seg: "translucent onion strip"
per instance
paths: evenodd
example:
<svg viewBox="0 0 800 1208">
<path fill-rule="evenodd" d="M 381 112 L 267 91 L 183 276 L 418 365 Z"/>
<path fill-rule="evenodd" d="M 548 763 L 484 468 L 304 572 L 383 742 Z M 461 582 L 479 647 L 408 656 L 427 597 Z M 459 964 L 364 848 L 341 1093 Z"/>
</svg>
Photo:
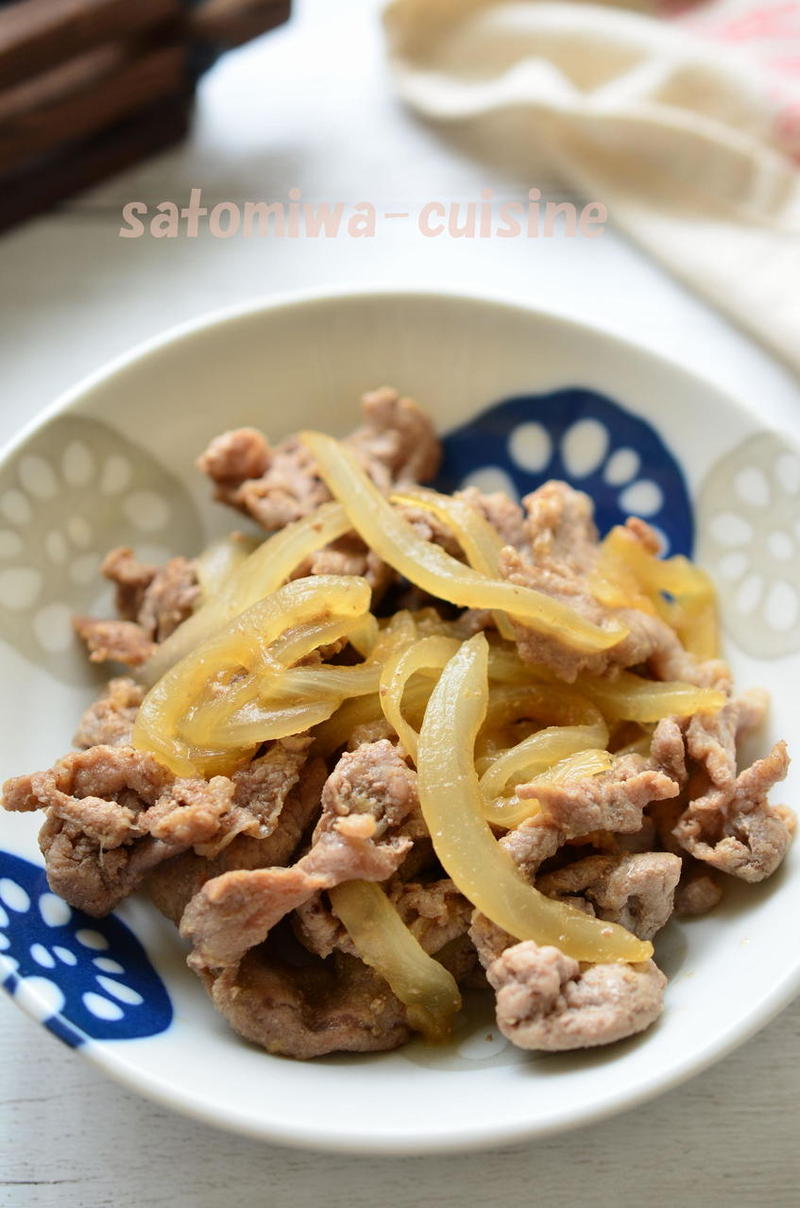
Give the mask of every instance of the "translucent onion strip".
<svg viewBox="0 0 800 1208">
<path fill-rule="evenodd" d="M 486 728 L 500 726 L 522 718 L 532 718 L 545 724 L 562 726 L 583 725 L 603 725 L 603 717 L 597 705 L 580 691 L 552 683 L 502 683 L 493 689 L 487 710 Z"/>
<path fill-rule="evenodd" d="M 195 568 L 203 602 L 225 590 L 231 578 L 254 550 L 254 543 L 251 539 L 235 534 L 210 545 L 195 561 Z"/>
<path fill-rule="evenodd" d="M 488 645 L 481 633 L 465 643 L 446 666 L 430 698 L 421 729 L 419 743 L 418 779 L 421 807 L 438 858 L 458 889 L 486 916 L 516 938 L 555 945 L 577 960 L 594 962 L 611 961 L 643 961 L 652 955 L 652 944 L 637 939 L 620 926 L 593 919 L 574 908 L 545 897 L 525 880 L 508 853 L 499 845 L 483 815 L 483 800 L 474 763 L 474 742 L 486 713 L 488 693 Z"/>
<path fill-rule="evenodd" d="M 653 608 L 676 629 L 684 647 L 701 659 L 717 658 L 719 646 L 716 594 L 713 583 L 706 572 L 680 554 L 664 560 L 646 550 L 626 527 L 618 526 L 611 530 L 602 544 L 597 577 L 611 583 L 615 577 L 634 583 L 649 599 Z M 664 593 L 673 598 L 666 599 Z"/>
<path fill-rule="evenodd" d="M 392 502 L 428 510 L 451 529 L 472 568 L 491 578 L 497 578 L 503 542 L 496 530 L 480 512 L 466 500 L 453 496 L 447 496 L 426 487 L 415 487 L 391 495 Z M 495 612 L 494 617 L 499 633 L 508 640 L 514 641 L 514 630 L 505 612 Z"/>
<path fill-rule="evenodd" d="M 727 698 L 723 692 L 678 681 L 651 681 L 629 672 L 621 672 L 612 680 L 588 677 L 577 682 L 576 687 L 596 704 L 608 718 L 646 723 L 656 722 L 671 715 L 686 717 L 696 713 L 717 711 L 724 705 Z"/>
<path fill-rule="evenodd" d="M 177 662 L 236 616 L 280 587 L 306 558 L 352 529 L 341 505 L 332 502 L 323 505 L 310 515 L 288 526 L 266 540 L 235 569 L 222 590 L 210 598 L 165 641 L 142 669 L 141 675 L 144 682 L 152 685 Z"/>
<path fill-rule="evenodd" d="M 366 581 L 354 576 L 317 576 L 293 581 L 250 608 L 174 666 L 147 694 L 136 717 L 132 745 L 154 755 L 179 776 L 207 776 L 230 770 L 237 762 L 237 754 L 212 745 L 198 746 L 187 741 L 182 728 L 219 695 L 230 700 L 231 691 L 240 700 L 250 692 L 254 699 L 264 676 L 264 652 L 284 634 L 305 621 L 314 626 L 338 616 L 351 619 L 368 612 L 372 593 Z M 249 668 L 258 663 L 258 677 Z M 244 750 L 238 753 L 238 761 L 248 753 Z M 251 687 L 243 687 L 249 678 Z"/>
<path fill-rule="evenodd" d="M 608 751 L 599 749 L 586 749 L 567 757 L 546 771 L 526 780 L 526 793 L 530 786 L 560 784 L 570 780 L 577 780 L 597 775 L 608 770 L 613 766 L 614 758 Z M 484 817 L 495 826 L 508 829 L 516 826 L 540 812 L 540 804 L 535 797 L 521 797 L 513 793 L 505 797 L 499 797 L 485 803 Z"/>
<path fill-rule="evenodd" d="M 315 726 L 331 717 L 345 698 L 356 698 L 377 692 L 380 667 L 360 665 L 353 667 L 325 666 L 310 668 L 294 668 L 283 672 L 272 685 L 264 684 L 255 690 L 256 699 L 246 700 L 236 711 L 215 709 L 216 701 L 201 709 L 182 723 L 181 734 L 188 742 L 201 746 L 212 745 L 222 749 L 243 748 L 273 739 L 281 738 Z M 227 697 L 222 695 L 219 704 L 227 706 Z"/>
<path fill-rule="evenodd" d="M 458 640 L 442 636 L 429 636 L 406 648 L 399 650 L 389 657 L 384 664 L 379 687 L 380 701 L 385 717 L 395 730 L 406 751 L 415 763 L 417 756 L 418 733 L 403 716 L 403 697 L 406 685 L 412 676 L 423 669 L 442 669 L 460 646 Z"/>
<path fill-rule="evenodd" d="M 608 729 L 603 723 L 594 726 L 572 727 L 549 727 L 531 735 L 492 760 L 480 780 L 481 788 L 485 795 L 491 798 L 500 795 L 512 777 L 525 773 L 534 774 L 540 772 L 567 757 L 588 748 L 604 748 L 608 741 Z"/>
<path fill-rule="evenodd" d="M 461 996 L 454 978 L 444 966 L 426 953 L 378 884 L 351 880 L 329 891 L 333 909 L 346 928 L 362 960 L 386 980 L 394 993 L 405 1005 L 411 1026 L 420 1031 L 431 1041 L 444 1040 L 451 1033 L 453 1016 L 461 1009 Z"/>
<path fill-rule="evenodd" d="M 381 558 L 413 583 L 432 595 L 463 607 L 506 611 L 523 623 L 575 650 L 593 652 L 607 649 L 620 641 L 628 631 L 621 627 L 603 629 L 587 621 L 577 612 L 540 592 L 488 577 L 454 559 L 438 546 L 420 538 L 365 474 L 352 450 L 322 433 L 304 432 L 300 438 L 315 458 L 319 472 L 331 492 L 343 504 L 352 525 L 364 540 Z"/>
</svg>

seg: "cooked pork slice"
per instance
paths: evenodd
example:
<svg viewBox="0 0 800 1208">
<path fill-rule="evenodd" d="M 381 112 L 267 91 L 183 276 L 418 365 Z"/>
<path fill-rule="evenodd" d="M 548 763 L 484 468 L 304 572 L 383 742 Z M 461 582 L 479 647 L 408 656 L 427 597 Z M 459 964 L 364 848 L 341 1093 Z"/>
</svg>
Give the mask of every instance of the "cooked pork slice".
<svg viewBox="0 0 800 1208">
<path fill-rule="evenodd" d="M 661 1012 L 666 979 L 652 960 L 639 964 L 611 963 L 586 966 L 582 971 L 580 964 L 554 947 L 540 947 L 530 940 L 510 946 L 487 967 L 487 978 L 496 993 L 496 1013 L 499 1030 L 513 1043 L 523 1049 L 555 1052 L 611 1043 L 642 1031 L 651 1025 Z"/>
<path fill-rule="evenodd" d="M 697 916 L 710 912 L 719 904 L 723 895 L 722 888 L 718 880 L 700 864 L 692 866 L 692 861 L 687 861 L 690 867 L 684 870 L 684 875 L 675 892 L 675 913 L 679 916 Z"/>
<path fill-rule="evenodd" d="M 331 496 L 317 474 L 313 458 L 294 436 L 271 448 L 264 437 L 250 429 L 241 429 L 217 438 L 199 460 L 198 465 L 216 484 L 218 498 L 251 516 L 268 531 L 274 531 L 309 514 Z M 431 423 L 412 400 L 400 397 L 397 391 L 385 387 L 363 396 L 364 423 L 346 440 L 356 451 L 376 484 L 386 492 L 395 484 L 425 481 L 436 473 L 440 457 L 439 443 Z"/>
<path fill-rule="evenodd" d="M 272 833 L 277 822 L 276 807 L 268 794 L 280 781 L 276 754 L 268 754 L 231 778 L 219 776 L 209 781 L 177 778 L 150 756 L 126 746 L 97 746 L 69 755 L 47 771 L 9 781 L 4 787 L 3 806 L 12 811 L 45 809 L 48 815 L 39 836 L 51 887 L 73 905 L 97 917 L 109 912 L 163 861 L 191 848 L 199 856 L 213 857 L 239 836 L 247 835 L 256 840 Z M 305 746 L 294 756 L 305 761 Z M 271 750 L 281 757 L 283 748 L 278 744 Z"/>
<path fill-rule="evenodd" d="M 232 776 L 234 805 L 257 821 L 257 833 L 240 832 L 221 850 L 210 856 L 207 848 L 185 851 L 171 858 L 150 873 L 144 887 L 158 909 L 175 923 L 179 923 L 189 902 L 208 880 L 235 869 L 251 869 L 285 865 L 292 859 L 320 807 L 320 796 L 328 772 L 322 760 L 308 757 L 308 738 L 299 736 L 276 741 L 263 756 Z"/>
<path fill-rule="evenodd" d="M 48 810 L 39 838 L 51 888 L 76 907 L 98 917 L 106 913 L 136 887 L 149 868 L 177 850 L 168 839 L 150 835 L 147 814 L 158 805 L 171 811 L 178 807 L 174 778 L 152 758 L 126 747 L 97 746 L 68 756 L 48 771 L 10 781 L 4 786 L 3 807 L 12 810 Z M 212 802 L 193 802 L 187 809 L 186 825 L 195 840 L 206 841 L 218 821 L 219 802 L 215 796 Z"/>
<path fill-rule="evenodd" d="M 122 620 L 107 620 L 78 616 L 73 619 L 73 627 L 76 634 L 86 645 L 90 661 L 96 663 L 113 662 L 132 667 L 141 666 L 155 653 L 156 645 L 141 626 L 135 622 Z"/>
<path fill-rule="evenodd" d="M 374 600 L 379 599 L 395 577 L 395 572 L 384 562 L 355 534 L 348 534 L 320 550 L 303 561 L 293 572 L 292 579 L 313 575 L 352 575 L 365 578 L 372 589 Z"/>
<path fill-rule="evenodd" d="M 386 491 L 393 485 L 426 482 L 435 476 L 441 460 L 441 446 L 430 419 L 412 399 L 400 396 L 397 390 L 385 385 L 362 396 L 363 424 L 346 440 L 360 456 L 365 466 L 378 486 Z"/>
<path fill-rule="evenodd" d="M 768 699 L 761 690 L 752 690 L 730 700 L 716 713 L 699 713 L 688 719 L 668 718 L 660 722 L 653 735 L 651 754 L 653 761 L 676 779 L 686 790 L 679 807 L 652 810 L 663 847 L 682 850 L 711 866 L 747 881 L 760 881 L 774 872 L 786 854 L 793 830 L 790 811 L 768 805 L 767 796 L 774 784 L 785 778 L 789 762 L 785 744 L 778 743 L 766 758 L 737 773 L 737 748 L 742 739 L 763 723 Z"/>
<path fill-rule="evenodd" d="M 757 761 L 738 775 L 732 785 L 712 786 L 702 795 L 693 799 L 678 820 L 673 832 L 681 846 L 693 856 L 717 869 L 749 882 L 758 882 L 771 875 L 781 863 L 789 847 L 794 827 L 794 819 L 790 810 L 768 804 L 767 795 L 774 785 L 785 778 L 789 762 L 786 744 L 782 742 L 776 745 L 768 756 Z"/>
<path fill-rule="evenodd" d="M 658 722 L 652 736 L 650 747 L 650 756 L 655 765 L 663 770 L 682 787 L 688 779 L 685 744 L 685 720 L 674 717 L 667 717 Z"/>
<path fill-rule="evenodd" d="M 248 950 L 263 942 L 277 922 L 313 895 L 348 880 L 384 881 L 396 871 L 413 842 L 402 830 L 408 818 L 418 812 L 416 778 L 390 742 L 384 739 L 343 754 L 322 791 L 322 815 L 313 833 L 310 850 L 292 867 L 230 871 L 206 883 L 188 905 L 181 924 L 181 931 L 195 946 L 189 961 L 196 970 L 236 965 Z"/>
<path fill-rule="evenodd" d="M 637 832 L 642 828 L 644 808 L 651 802 L 676 797 L 681 787 L 665 773 L 654 768 L 645 757 L 637 754 L 620 755 L 609 770 L 592 777 L 577 777 L 559 784 L 520 784 L 515 791 L 520 798 L 534 798 L 540 803 L 541 811 L 536 820 L 541 825 L 553 826 L 564 832 L 567 839 L 594 831 Z"/>
<path fill-rule="evenodd" d="M 119 677 L 111 680 L 102 696 L 87 709 L 82 718 L 73 740 L 76 747 L 84 749 L 99 745 L 116 746 L 130 746 L 135 718 L 144 696 L 144 688 L 129 677 Z"/>
<path fill-rule="evenodd" d="M 275 1054 L 304 1060 L 337 1051 L 352 1052 L 383 1051 L 399 1047 L 411 1037 L 405 1009 L 384 980 L 357 959 L 339 951 L 326 963 L 297 968 L 277 961 L 259 946 L 246 954 L 240 963 L 215 975 L 204 974 L 203 979 L 215 1005 L 239 1034 Z"/>
<path fill-rule="evenodd" d="M 529 542 L 524 513 L 519 505 L 503 492 L 483 493 L 475 487 L 469 487 L 456 493 L 454 497 L 464 500 L 474 506 L 495 529 L 505 544 L 519 550 L 527 549 Z"/>
<path fill-rule="evenodd" d="M 621 925 L 642 939 L 651 939 L 666 923 L 673 912 L 674 896 L 682 869 L 681 858 L 670 853 L 651 851 L 620 856 L 590 856 L 538 878 L 536 884 L 539 890 L 551 897 L 577 904 L 573 899 L 580 894 L 593 906 L 593 913 L 601 919 Z"/>
<path fill-rule="evenodd" d="M 108 620 L 78 617 L 73 622 L 76 633 L 86 644 L 93 662 L 113 661 L 132 666 L 140 666 L 154 653 L 155 645 L 170 636 L 180 624 L 190 616 L 199 598 L 199 590 L 194 562 L 182 557 L 173 558 L 160 567 L 138 561 L 130 549 L 123 547 L 110 552 L 102 567 L 104 576 L 116 584 L 116 606 L 121 620 Z"/>
</svg>

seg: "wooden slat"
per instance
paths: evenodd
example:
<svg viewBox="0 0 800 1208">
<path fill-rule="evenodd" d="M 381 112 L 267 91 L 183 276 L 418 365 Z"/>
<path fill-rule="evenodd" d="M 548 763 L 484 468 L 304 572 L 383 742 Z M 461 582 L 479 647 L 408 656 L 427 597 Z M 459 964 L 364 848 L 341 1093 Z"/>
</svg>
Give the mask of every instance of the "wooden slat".
<svg viewBox="0 0 800 1208">
<path fill-rule="evenodd" d="M 199 4 L 191 10 L 188 19 L 190 31 L 199 38 L 224 48 L 232 48 L 272 29 L 288 20 L 291 12 L 291 0 L 202 0 Z"/>
<path fill-rule="evenodd" d="M 142 55 L 121 65 L 101 79 L 91 75 L 81 87 L 57 99 L 52 98 L 38 107 L 10 116 L 0 124 L 0 175 L 16 170 L 63 145 L 84 139 L 164 97 L 189 89 L 186 47 L 168 46 Z"/>
<path fill-rule="evenodd" d="M 51 101 L 59 101 L 69 94 L 87 85 L 94 80 L 100 80 L 132 56 L 121 44 L 107 44 L 84 53 L 46 72 L 42 73 L 0 92 L 0 130 L 8 119 L 41 107 Z"/>
<path fill-rule="evenodd" d="M 158 24 L 181 18 L 183 10 L 180 0 L 19 0 L 8 6 L 0 8 L 0 88 L 4 88 L 50 68 L 105 41 L 116 40 Z"/>
<path fill-rule="evenodd" d="M 83 144 L 71 147 L 30 169 L 0 179 L 0 231 L 51 208 L 59 202 L 154 153 L 164 149 L 182 139 L 187 132 L 192 99 L 183 93 L 161 100 Z"/>
</svg>

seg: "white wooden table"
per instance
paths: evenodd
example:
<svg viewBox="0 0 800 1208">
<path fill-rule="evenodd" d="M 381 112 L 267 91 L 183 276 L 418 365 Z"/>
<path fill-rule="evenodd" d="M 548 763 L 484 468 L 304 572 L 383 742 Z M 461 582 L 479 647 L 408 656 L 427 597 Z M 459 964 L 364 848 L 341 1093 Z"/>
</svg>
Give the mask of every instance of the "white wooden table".
<svg viewBox="0 0 800 1208">
<path fill-rule="evenodd" d="M 0 438 L 3 442 L 65 387 L 118 352 L 180 320 L 234 301 L 304 286 L 376 284 L 469 287 L 540 303 L 632 336 L 745 397 L 757 399 L 766 416 L 780 405 L 800 405 L 799 385 L 765 354 L 610 231 L 597 240 L 422 240 L 411 223 L 384 222 L 373 240 L 119 239 L 123 202 L 186 201 L 190 187 L 202 187 L 207 201 L 285 200 L 293 185 L 309 200 L 373 201 L 380 210 L 413 210 L 432 198 L 473 200 L 487 184 L 500 196 L 522 195 L 522 184 L 479 165 L 413 123 L 393 100 L 382 59 L 375 0 L 333 5 L 327 0 L 300 0 L 293 25 L 229 57 L 205 82 L 192 141 L 63 209 L 0 239 Z M 549 1206 L 558 1203 L 638 1208 L 647 1203 L 774 1206 L 800 1204 L 800 1003 L 789 1009 L 756 1039 L 717 1067 L 644 1108 L 574 1134 L 507 1151 L 441 1158 L 361 1159 L 294 1152 L 225 1135 L 173 1115 L 113 1085 L 4 1001 L 0 1003 L 0 1205 L 16 1208 L 135 1208 L 329 1204 L 334 1208 L 454 1208 L 469 1204 Z M 552 190 L 552 182 L 538 178 L 524 183 Z"/>
</svg>

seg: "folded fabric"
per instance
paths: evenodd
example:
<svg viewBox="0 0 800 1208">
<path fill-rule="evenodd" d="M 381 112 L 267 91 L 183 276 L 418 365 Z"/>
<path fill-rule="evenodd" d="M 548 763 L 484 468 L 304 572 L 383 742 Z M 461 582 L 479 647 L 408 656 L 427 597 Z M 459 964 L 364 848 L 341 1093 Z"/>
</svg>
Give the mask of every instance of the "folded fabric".
<svg viewBox="0 0 800 1208">
<path fill-rule="evenodd" d="M 384 12 L 392 63 L 401 97 L 427 119 L 467 128 L 478 149 L 502 148 L 503 159 L 533 186 L 536 172 L 554 171 L 590 199 L 606 203 L 610 218 L 676 274 L 760 338 L 800 373 L 800 176 L 792 153 L 800 150 L 800 90 L 793 81 L 792 62 L 800 75 L 800 3 L 779 6 L 797 11 L 797 58 L 782 38 L 784 70 L 764 70 L 763 39 L 756 38 L 763 56 L 759 66 L 741 51 L 753 22 L 723 48 L 690 31 L 686 13 L 680 24 L 609 6 L 529 0 L 394 0 Z"/>
</svg>

